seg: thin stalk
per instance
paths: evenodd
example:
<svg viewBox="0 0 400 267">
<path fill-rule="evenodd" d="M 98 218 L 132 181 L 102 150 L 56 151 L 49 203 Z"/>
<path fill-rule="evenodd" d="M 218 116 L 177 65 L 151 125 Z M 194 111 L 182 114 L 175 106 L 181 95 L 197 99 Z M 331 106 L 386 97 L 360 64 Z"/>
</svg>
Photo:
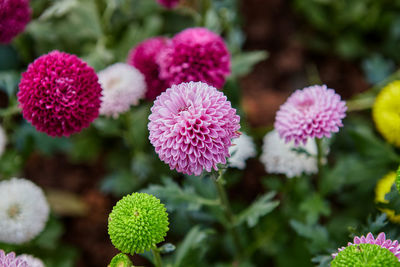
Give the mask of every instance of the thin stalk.
<svg viewBox="0 0 400 267">
<path fill-rule="evenodd" d="M 237 254 L 240 259 L 240 256 L 243 250 L 241 244 L 239 235 L 236 228 L 236 222 L 235 215 L 233 214 L 229 200 L 223 183 L 223 174 L 221 170 L 220 169 L 218 178 L 214 179 L 211 180 L 213 180 L 217 190 L 218 194 L 226 219 L 227 223 L 226 227 L 233 239 L 233 240 Z"/>
<path fill-rule="evenodd" d="M 322 172 L 323 166 L 322 162 L 323 158 L 323 153 L 322 139 L 316 138 L 317 152 L 317 164 L 318 168 L 317 183 L 317 189 L 320 190 L 320 185 L 322 177 Z"/>
<path fill-rule="evenodd" d="M 154 249 L 151 249 L 154 261 L 154 266 L 157 267 L 162 267 L 162 261 L 161 256 L 158 249 L 156 248 L 152 248 Z"/>
</svg>

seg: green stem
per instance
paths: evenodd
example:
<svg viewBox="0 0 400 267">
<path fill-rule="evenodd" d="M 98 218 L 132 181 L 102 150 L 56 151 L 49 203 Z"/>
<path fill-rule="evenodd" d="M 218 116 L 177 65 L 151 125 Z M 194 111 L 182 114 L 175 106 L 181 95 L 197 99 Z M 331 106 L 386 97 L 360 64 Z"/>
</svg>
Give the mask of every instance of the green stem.
<svg viewBox="0 0 400 267">
<path fill-rule="evenodd" d="M 226 219 L 227 223 L 226 227 L 233 239 L 235 246 L 236 251 L 239 258 L 240 260 L 240 256 L 243 250 L 240 241 L 239 235 L 236 228 L 236 223 L 235 216 L 232 211 L 228 197 L 223 183 L 224 183 L 222 170 L 219 170 L 219 176 L 215 179 L 216 178 L 212 179 L 214 181 L 218 194 Z"/>
<path fill-rule="evenodd" d="M 157 267 L 162 267 L 162 261 L 161 256 L 158 249 L 156 248 L 151 249 L 154 261 L 154 266 Z"/>
<path fill-rule="evenodd" d="M 320 188 L 321 190 L 320 185 L 322 177 L 323 161 L 323 148 L 322 141 L 323 139 L 316 138 L 317 152 L 317 164 L 318 168 L 317 183 L 317 188 L 319 192 Z"/>
<path fill-rule="evenodd" d="M 373 105 L 375 101 L 375 96 L 371 97 L 370 97 L 358 99 L 350 100 L 346 102 L 348 112 L 355 111 L 359 111 L 367 109 L 372 108 Z"/>
</svg>

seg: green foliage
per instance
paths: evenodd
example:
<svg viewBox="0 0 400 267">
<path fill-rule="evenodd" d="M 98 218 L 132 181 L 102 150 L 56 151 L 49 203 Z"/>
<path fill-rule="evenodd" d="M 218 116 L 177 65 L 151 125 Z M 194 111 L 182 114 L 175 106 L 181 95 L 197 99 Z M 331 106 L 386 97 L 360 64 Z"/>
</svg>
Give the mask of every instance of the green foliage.
<svg viewBox="0 0 400 267">
<path fill-rule="evenodd" d="M 260 218 L 260 217 L 264 216 L 269 213 L 273 210 L 279 205 L 279 201 L 271 201 L 274 197 L 276 195 L 275 192 L 271 192 L 265 194 L 256 200 L 247 208 L 238 215 L 237 219 L 237 223 L 238 225 L 243 223 L 246 222 L 249 227 L 254 227 L 258 222 Z"/>
<path fill-rule="evenodd" d="M 310 46 L 317 50 L 327 52 L 332 52 L 342 57 L 354 59 L 365 58 L 372 54 L 378 54 L 395 61 L 399 63 L 400 59 L 399 54 L 395 52 L 400 40 L 400 20 L 398 19 L 400 12 L 400 2 L 396 0 L 392 1 L 382 0 L 378 1 L 374 0 L 338 0 L 334 1 L 328 0 L 294 0 L 293 5 L 298 14 L 311 25 L 314 30 L 310 35 L 305 34 L 305 38 Z"/>
</svg>

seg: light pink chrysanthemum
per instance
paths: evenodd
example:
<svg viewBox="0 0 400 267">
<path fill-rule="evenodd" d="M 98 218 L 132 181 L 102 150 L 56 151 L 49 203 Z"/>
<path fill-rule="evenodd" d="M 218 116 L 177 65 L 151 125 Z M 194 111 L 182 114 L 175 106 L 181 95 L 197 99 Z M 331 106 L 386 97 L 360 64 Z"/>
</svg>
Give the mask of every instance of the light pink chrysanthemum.
<svg viewBox="0 0 400 267">
<path fill-rule="evenodd" d="M 168 85 L 179 84 L 183 82 L 198 81 L 204 82 L 219 89 L 221 89 L 225 83 L 226 77 L 231 73 L 231 61 L 229 52 L 224 41 L 220 36 L 205 28 L 191 28 L 183 31 L 170 40 L 165 48 L 160 53 L 156 60 L 160 67 L 160 77 L 168 81 Z"/>
<path fill-rule="evenodd" d="M 209 172 L 214 168 L 216 171 L 218 163 L 226 164 L 226 157 L 229 157 L 229 148 L 231 145 L 231 139 L 239 136 L 240 118 L 231 104 L 223 94 L 215 88 L 201 82 L 191 82 L 172 86 L 163 93 L 155 100 L 154 105 L 151 109 L 152 114 L 149 117 L 149 121 L 148 128 L 150 132 L 149 138 L 161 160 L 168 164 L 170 168 L 189 175 L 200 175 L 204 169 Z"/>
<path fill-rule="evenodd" d="M 12 252 L 7 254 L 6 255 L 4 251 L 0 249 L 0 266 L 3 267 L 29 267 L 29 266 L 26 261 L 22 258 L 18 257 L 17 258 L 14 252 Z"/>
<path fill-rule="evenodd" d="M 157 0 L 159 4 L 160 4 L 167 8 L 171 9 L 175 7 L 179 4 L 179 0 Z"/>
<path fill-rule="evenodd" d="M 315 85 L 294 92 L 280 108 L 276 115 L 274 127 L 278 132 L 281 138 L 288 142 L 294 140 L 296 146 L 301 143 L 306 144 L 308 138 L 315 138 L 330 137 L 332 132 L 339 132 L 339 127 L 343 126 L 342 119 L 346 116 L 345 112 L 347 108 L 345 102 L 341 101 L 341 97 L 332 89 L 328 89 L 326 85 L 321 86 Z"/>
<path fill-rule="evenodd" d="M 140 43 L 130 51 L 127 62 L 131 65 L 138 69 L 145 77 L 147 87 L 146 96 L 145 94 L 146 99 L 153 101 L 155 98 L 168 88 L 166 81 L 165 81 L 159 77 L 159 67 L 156 62 L 156 58 L 162 49 L 165 47 L 167 39 L 162 37 L 155 37 L 146 40 Z"/>
<path fill-rule="evenodd" d="M 95 72 L 93 68 L 76 56 L 58 51 L 54 51 L 46 55 L 40 57 L 30 64 L 26 72 L 22 74 L 22 78 L 19 85 L 18 100 L 23 113 L 24 118 L 35 126 L 38 131 L 44 132 L 51 136 L 67 136 L 80 131 L 84 128 L 88 127 L 93 120 L 98 117 L 101 100 L 100 99 L 102 90 Z"/>
<path fill-rule="evenodd" d="M 389 250 L 390 251 L 400 260 L 400 246 L 398 241 L 397 240 L 393 241 L 389 239 L 386 239 L 385 233 L 382 232 L 377 236 L 376 240 L 372 234 L 373 233 L 368 233 L 366 237 L 363 236 L 359 237 L 354 237 L 353 243 L 350 242 L 346 245 L 349 246 L 356 245 L 365 243 L 378 245 Z M 338 254 L 339 252 L 343 251 L 346 247 L 343 247 L 339 248 L 337 253 L 333 253 L 332 256 L 334 259 Z"/>
<path fill-rule="evenodd" d="M 15 36 L 24 31 L 25 27 L 31 18 L 31 10 L 29 6 L 29 0 L 0 0 L 0 43 L 9 43 Z"/>
</svg>

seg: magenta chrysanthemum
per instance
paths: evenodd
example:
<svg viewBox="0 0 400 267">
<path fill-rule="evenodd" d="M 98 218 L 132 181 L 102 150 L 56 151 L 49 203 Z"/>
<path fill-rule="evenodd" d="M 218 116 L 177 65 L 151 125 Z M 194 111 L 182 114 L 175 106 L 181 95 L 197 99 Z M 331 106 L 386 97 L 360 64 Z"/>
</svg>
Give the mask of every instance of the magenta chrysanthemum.
<svg viewBox="0 0 400 267">
<path fill-rule="evenodd" d="M 339 132 L 339 127 L 343 126 L 342 119 L 346 116 L 345 112 L 347 108 L 345 102 L 341 101 L 341 97 L 332 89 L 328 89 L 326 85 L 321 86 L 315 85 L 294 92 L 280 108 L 276 115 L 274 127 L 278 132 L 281 138 L 288 142 L 294 140 L 296 146 L 301 143 L 306 144 L 308 138 L 315 138 L 330 137 L 332 132 Z"/>
<path fill-rule="evenodd" d="M 208 29 L 202 28 L 191 28 L 181 32 L 168 42 L 166 48 L 162 50 L 157 58 L 157 61 L 160 67 L 160 78 L 167 80 L 169 86 L 175 84 L 179 84 L 183 82 L 198 81 L 204 82 L 219 89 L 223 88 L 226 78 L 230 73 L 231 64 L 230 55 L 226 45 L 221 37 Z"/>
<path fill-rule="evenodd" d="M 385 248 L 392 252 L 399 260 L 400 262 L 400 246 L 398 241 L 397 240 L 393 241 L 389 239 L 386 239 L 385 233 L 381 232 L 377 237 L 376 240 L 372 234 L 373 233 L 368 233 L 366 237 L 363 236 L 359 237 L 354 237 L 353 243 L 350 242 L 346 245 L 349 246 L 367 243 L 368 244 L 373 244 L 381 246 L 383 248 Z M 338 253 L 333 253 L 332 256 L 334 259 L 338 254 L 339 252 L 343 251 L 346 247 L 342 247 L 338 249 Z"/>
<path fill-rule="evenodd" d="M 31 17 L 31 10 L 29 6 L 29 0 L 2 0 L 0 3 L 0 43 L 9 43 L 15 36 L 24 31 L 26 24 L 30 21 Z"/>
<path fill-rule="evenodd" d="M 223 94 L 215 88 L 201 82 L 191 82 L 172 86 L 163 93 L 155 100 L 154 105 L 151 109 L 152 114 L 149 117 L 149 121 L 148 127 L 150 134 L 149 138 L 161 160 L 168 164 L 170 168 L 189 175 L 200 175 L 204 169 L 209 172 L 213 169 L 217 170 L 217 163 L 225 164 L 230 152 L 228 150 L 231 145 L 231 139 L 239 136 L 240 118 L 231 104 Z"/>
<path fill-rule="evenodd" d="M 167 8 L 171 9 L 177 6 L 179 2 L 179 0 L 157 0 L 159 4 L 160 4 Z"/>
<path fill-rule="evenodd" d="M 17 258 L 14 252 L 12 252 L 7 254 L 6 255 L 4 251 L 0 249 L 0 266 L 3 267 L 29 267 L 29 266 L 26 261 L 22 258 L 18 257 Z"/>
<path fill-rule="evenodd" d="M 18 100 L 23 113 L 24 118 L 35 126 L 38 131 L 44 132 L 51 136 L 68 136 L 71 134 L 76 133 L 89 126 L 92 121 L 98 117 L 101 100 L 101 87 L 94 69 L 76 56 L 57 51 L 54 51 L 46 55 L 41 56 L 28 66 L 27 71 L 22 74 L 22 78 L 19 85 Z"/>
<path fill-rule="evenodd" d="M 165 46 L 167 39 L 160 37 L 155 37 L 146 40 L 139 44 L 134 48 L 130 51 L 128 58 L 128 63 L 138 69 L 145 77 L 147 88 L 145 97 L 149 100 L 153 100 L 164 91 L 168 88 L 168 87 L 165 81 L 159 77 L 159 67 L 156 62 L 156 58 L 160 52 Z"/>
</svg>

